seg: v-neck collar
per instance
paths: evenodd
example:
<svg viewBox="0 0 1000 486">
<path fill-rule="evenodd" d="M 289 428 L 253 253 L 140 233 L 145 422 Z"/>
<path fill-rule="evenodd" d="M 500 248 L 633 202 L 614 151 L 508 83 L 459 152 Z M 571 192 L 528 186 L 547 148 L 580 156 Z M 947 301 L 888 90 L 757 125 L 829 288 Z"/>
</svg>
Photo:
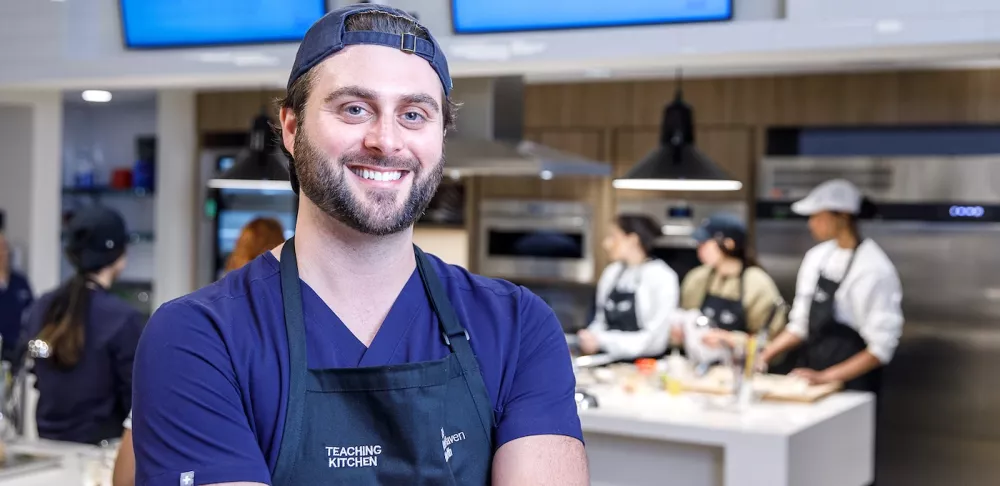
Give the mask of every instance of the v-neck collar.
<svg viewBox="0 0 1000 486">
<path fill-rule="evenodd" d="M 428 301 L 420 280 L 419 273 L 414 270 L 391 307 L 370 345 L 366 347 L 350 330 L 342 320 L 309 285 L 300 279 L 303 302 L 303 312 L 305 320 L 310 326 L 332 327 L 332 335 L 335 340 L 334 347 L 341 354 L 335 358 L 338 363 L 350 363 L 356 367 L 381 366 L 388 364 L 406 331 L 418 314 L 416 311 L 419 304 Z"/>
</svg>

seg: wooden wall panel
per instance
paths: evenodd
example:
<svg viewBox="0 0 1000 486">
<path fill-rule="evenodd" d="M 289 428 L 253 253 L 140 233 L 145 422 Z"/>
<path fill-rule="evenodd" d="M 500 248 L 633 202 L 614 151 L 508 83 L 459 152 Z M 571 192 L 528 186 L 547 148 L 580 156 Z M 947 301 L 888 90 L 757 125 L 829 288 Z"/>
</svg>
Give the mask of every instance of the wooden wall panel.
<svg viewBox="0 0 1000 486">
<path fill-rule="evenodd" d="M 684 99 L 696 109 L 696 123 L 707 125 L 814 125 L 1000 122 L 1000 70 L 955 71 L 934 71 L 826 74 L 737 78 L 691 79 L 683 81 Z M 526 126 L 536 129 L 580 127 L 597 128 L 646 127 L 659 125 L 663 107 L 673 99 L 676 86 L 674 79 L 632 82 L 530 85 L 527 89 Z"/>
<path fill-rule="evenodd" d="M 277 120 L 278 115 L 274 107 L 274 101 L 283 95 L 283 91 L 219 91 L 199 93 L 197 101 L 198 130 L 201 135 L 207 132 L 222 132 L 249 131 L 252 119 L 259 113 L 262 107 L 266 107 L 273 118 Z"/>
</svg>

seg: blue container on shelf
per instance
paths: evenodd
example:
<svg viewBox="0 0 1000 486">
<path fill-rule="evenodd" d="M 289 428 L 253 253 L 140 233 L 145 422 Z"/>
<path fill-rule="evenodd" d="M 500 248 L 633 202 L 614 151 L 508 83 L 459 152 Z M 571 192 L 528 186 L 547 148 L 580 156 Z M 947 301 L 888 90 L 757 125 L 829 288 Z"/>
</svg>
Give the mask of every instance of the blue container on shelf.
<svg viewBox="0 0 1000 486">
<path fill-rule="evenodd" d="M 155 171 L 154 164 L 150 161 L 139 160 L 134 164 L 133 171 L 133 187 L 136 189 L 141 189 L 150 192 L 152 192 L 154 188 L 154 175 Z"/>
</svg>

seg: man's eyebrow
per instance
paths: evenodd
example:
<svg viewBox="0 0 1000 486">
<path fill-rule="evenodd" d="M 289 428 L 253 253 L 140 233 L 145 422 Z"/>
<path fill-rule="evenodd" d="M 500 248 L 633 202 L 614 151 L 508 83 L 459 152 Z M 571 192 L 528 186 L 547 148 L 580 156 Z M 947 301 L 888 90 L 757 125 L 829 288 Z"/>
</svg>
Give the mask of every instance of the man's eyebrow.
<svg viewBox="0 0 1000 486">
<path fill-rule="evenodd" d="M 339 88 L 329 93 L 324 99 L 324 104 L 329 103 L 338 98 L 343 97 L 352 97 L 364 99 L 372 102 L 378 98 L 377 94 L 372 90 L 358 86 L 344 86 L 346 87 Z"/>
<path fill-rule="evenodd" d="M 436 100 L 430 95 L 422 93 L 412 94 L 402 96 L 401 101 L 406 104 L 423 104 L 428 106 L 435 112 L 440 112 L 440 106 Z"/>
<path fill-rule="evenodd" d="M 337 89 L 329 93 L 324 100 L 324 104 L 328 104 L 338 98 L 345 97 L 350 97 L 357 98 L 369 101 L 374 101 L 378 99 L 378 94 L 373 90 L 359 86 L 346 86 Z M 434 97 L 425 93 L 404 94 L 400 98 L 401 103 L 406 104 L 422 104 L 430 107 L 432 111 L 440 113 L 441 109 L 439 104 Z"/>
</svg>

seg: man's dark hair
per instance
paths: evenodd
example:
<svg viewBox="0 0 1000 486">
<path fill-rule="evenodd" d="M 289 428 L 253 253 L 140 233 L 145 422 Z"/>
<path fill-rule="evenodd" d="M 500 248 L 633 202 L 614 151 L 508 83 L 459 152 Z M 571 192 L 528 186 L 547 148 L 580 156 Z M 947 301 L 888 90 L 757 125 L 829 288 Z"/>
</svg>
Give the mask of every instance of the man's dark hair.
<svg viewBox="0 0 1000 486">
<path fill-rule="evenodd" d="M 429 40 L 430 36 L 427 31 L 413 20 L 378 11 L 359 13 L 348 17 L 345 23 L 345 31 L 371 31 L 395 34 L 411 33 L 420 38 Z M 306 104 L 312 88 L 316 70 L 315 66 L 293 82 L 284 96 L 277 101 L 279 109 L 284 108 L 291 109 L 296 117 L 297 124 L 300 129 Z M 443 96 L 444 100 L 442 109 L 443 113 L 445 130 L 454 129 L 458 106 L 449 96 Z M 292 157 L 285 147 L 281 139 L 281 127 L 279 123 L 275 128 L 279 144 L 286 157 L 291 161 Z"/>
</svg>

